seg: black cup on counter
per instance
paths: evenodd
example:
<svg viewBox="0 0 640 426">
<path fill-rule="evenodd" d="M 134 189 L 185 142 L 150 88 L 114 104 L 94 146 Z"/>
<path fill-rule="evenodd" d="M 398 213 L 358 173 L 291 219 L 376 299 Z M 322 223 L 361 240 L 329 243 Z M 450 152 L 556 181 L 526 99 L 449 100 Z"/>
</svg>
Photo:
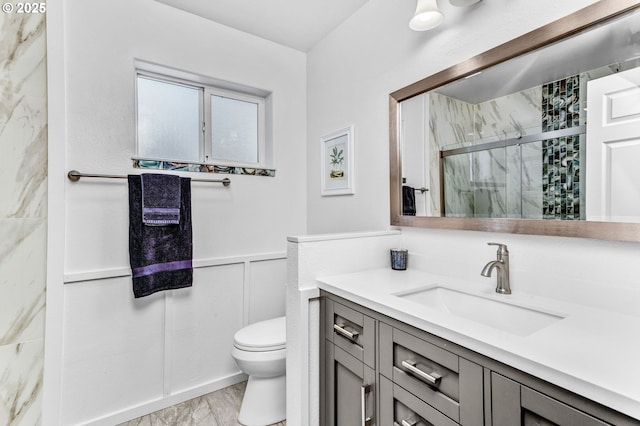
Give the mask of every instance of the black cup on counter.
<svg viewBox="0 0 640 426">
<path fill-rule="evenodd" d="M 407 266 L 408 254 L 408 249 L 392 248 L 390 251 L 391 266 L 393 270 L 406 270 Z"/>
</svg>

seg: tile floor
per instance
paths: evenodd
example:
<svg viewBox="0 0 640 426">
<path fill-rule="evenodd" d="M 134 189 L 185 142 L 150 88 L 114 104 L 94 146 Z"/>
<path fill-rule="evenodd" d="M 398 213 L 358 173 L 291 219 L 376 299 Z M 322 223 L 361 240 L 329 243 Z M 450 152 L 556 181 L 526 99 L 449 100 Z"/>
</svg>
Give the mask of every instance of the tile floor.
<svg viewBox="0 0 640 426">
<path fill-rule="evenodd" d="M 237 417 L 246 385 L 246 381 L 220 390 L 164 409 L 124 423 L 118 426 L 233 426 L 240 425 L 237 421 Z M 283 421 L 273 426 L 285 426 L 287 422 Z"/>
</svg>

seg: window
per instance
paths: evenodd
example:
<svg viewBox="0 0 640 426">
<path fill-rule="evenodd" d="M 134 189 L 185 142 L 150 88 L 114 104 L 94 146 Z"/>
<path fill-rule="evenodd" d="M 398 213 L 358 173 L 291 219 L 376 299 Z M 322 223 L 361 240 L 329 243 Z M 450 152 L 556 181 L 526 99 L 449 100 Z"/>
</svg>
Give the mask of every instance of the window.
<svg viewBox="0 0 640 426">
<path fill-rule="evenodd" d="M 267 94 L 248 88 L 245 92 L 202 82 L 210 79 L 196 78 L 197 82 L 138 70 L 137 78 L 137 156 L 144 159 L 165 160 L 181 162 L 239 166 L 264 167 L 267 161 L 265 122 Z"/>
</svg>

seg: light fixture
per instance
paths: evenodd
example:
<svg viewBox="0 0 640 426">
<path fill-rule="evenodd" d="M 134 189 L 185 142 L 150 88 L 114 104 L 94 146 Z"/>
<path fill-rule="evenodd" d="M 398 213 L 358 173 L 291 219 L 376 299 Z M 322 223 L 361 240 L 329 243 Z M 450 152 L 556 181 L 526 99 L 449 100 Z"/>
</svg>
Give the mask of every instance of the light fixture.
<svg viewBox="0 0 640 426">
<path fill-rule="evenodd" d="M 457 7 L 467 7 L 472 5 L 480 1 L 481 0 L 449 0 L 450 4 Z"/>
<path fill-rule="evenodd" d="M 438 9 L 436 0 L 417 0 L 417 5 L 415 13 L 409 24 L 410 28 L 415 31 L 425 31 L 436 27 L 441 24 L 444 19 L 443 13 Z"/>
</svg>

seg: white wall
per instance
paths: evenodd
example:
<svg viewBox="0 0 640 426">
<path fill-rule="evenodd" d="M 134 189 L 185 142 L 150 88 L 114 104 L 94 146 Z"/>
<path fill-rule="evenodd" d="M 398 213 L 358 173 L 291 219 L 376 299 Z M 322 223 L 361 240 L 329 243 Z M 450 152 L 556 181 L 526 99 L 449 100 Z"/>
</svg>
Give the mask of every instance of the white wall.
<svg viewBox="0 0 640 426">
<path fill-rule="evenodd" d="M 339 232 L 389 228 L 388 148 L 388 94 L 404 86 L 593 3 L 589 0 L 567 2 L 514 0 L 485 0 L 468 9 L 454 8 L 443 0 L 438 3 L 445 15 L 445 22 L 435 30 L 421 33 L 411 31 L 406 24 L 413 12 L 414 2 L 389 2 L 385 0 L 370 0 L 365 6 L 312 50 L 308 56 L 308 233 Z M 495 256 L 495 247 L 486 247 L 486 242 L 496 240 L 510 245 L 513 286 L 529 292 L 553 292 L 560 297 L 608 308 L 616 307 L 631 312 L 640 292 L 637 279 L 640 274 L 640 244 L 556 237 L 524 236 L 475 232 L 416 229 L 405 228 L 402 239 L 415 255 L 421 255 L 437 269 L 446 264 L 448 272 L 477 280 L 482 265 Z M 318 141 L 322 134 L 346 123 L 355 125 L 356 175 L 356 195 L 348 197 L 320 197 Z M 459 259 L 451 269 L 452 259 Z M 594 300 L 594 294 L 602 295 Z"/>
<path fill-rule="evenodd" d="M 62 336 L 62 344 L 52 340 L 49 363 L 63 371 L 48 384 L 48 394 L 61 393 L 57 414 L 55 396 L 48 405 L 51 415 L 45 420 L 49 424 L 74 424 L 86 422 L 113 424 L 216 389 L 243 379 L 230 356 L 234 332 L 247 323 L 285 314 L 286 236 L 306 232 L 305 188 L 306 58 L 304 54 L 208 21 L 151 0 L 66 0 L 47 3 L 52 19 L 51 38 L 56 57 L 50 66 L 50 85 L 63 88 L 64 101 L 54 100 L 57 107 L 50 115 L 56 130 L 50 139 L 50 152 L 66 154 L 50 165 L 50 172 L 60 184 L 50 196 L 65 203 L 52 217 L 65 217 L 49 226 L 65 229 L 48 261 L 61 267 L 50 267 L 49 287 L 55 295 L 53 305 L 59 315 L 48 318 L 48 332 Z M 140 173 L 130 166 L 135 151 L 134 94 L 134 58 L 273 92 L 273 104 L 276 178 L 228 175 L 233 184 L 226 188 L 219 184 L 192 183 L 192 200 L 194 244 L 194 284 L 191 288 L 152 295 L 141 299 L 133 299 L 128 263 L 128 205 L 126 180 L 84 179 L 70 183 L 63 177 L 70 168 L 90 173 L 121 174 Z M 219 178 L 224 176 L 183 173 L 196 178 Z"/>
<path fill-rule="evenodd" d="M 420 79 L 467 59 L 590 4 L 594 0 L 578 0 L 569 2 L 516 0 L 485 0 L 470 8 L 455 8 L 445 0 L 437 2 L 445 15 L 445 21 L 439 28 L 425 32 L 414 32 L 408 28 L 408 22 L 414 11 L 415 1 L 369 0 L 360 10 L 312 49 L 308 56 L 308 229 L 310 233 L 355 231 L 387 228 L 389 223 L 388 152 L 388 94 Z M 319 139 L 323 134 L 350 124 L 355 125 L 355 152 L 356 194 L 352 196 L 332 197 L 320 197 Z"/>
</svg>

